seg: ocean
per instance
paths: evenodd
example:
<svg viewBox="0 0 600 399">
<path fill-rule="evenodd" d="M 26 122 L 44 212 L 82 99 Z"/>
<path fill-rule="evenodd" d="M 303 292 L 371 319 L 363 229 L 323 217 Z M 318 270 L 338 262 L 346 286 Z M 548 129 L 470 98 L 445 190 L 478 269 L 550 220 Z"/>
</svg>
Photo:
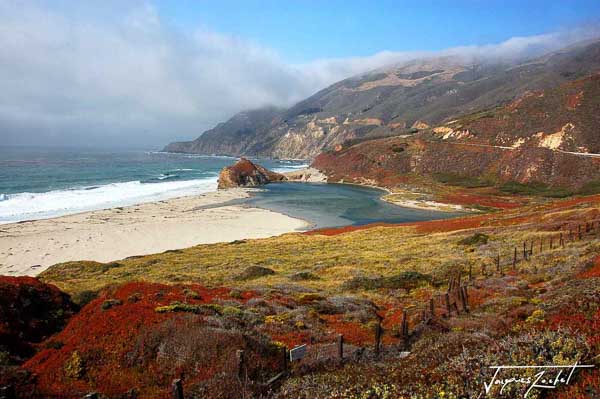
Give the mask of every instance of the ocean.
<svg viewBox="0 0 600 399">
<path fill-rule="evenodd" d="M 222 168 L 235 162 L 237 158 L 165 153 L 135 150 L 112 151 L 81 149 L 56 149 L 0 148 L 0 223 L 6 223 L 47 218 L 94 210 L 123 206 L 215 191 L 219 172 Z M 305 162 L 280 160 L 258 159 L 258 163 L 275 171 L 283 172 L 308 166 Z"/>
<path fill-rule="evenodd" d="M 63 149 L 0 148 L 0 224 L 48 218 L 95 210 L 124 206 L 216 191 L 218 175 L 223 167 L 233 164 L 238 158 L 142 151 L 114 151 Z M 398 207 L 379 199 L 385 193 L 379 189 L 343 184 L 276 183 L 267 185 L 254 192 L 250 198 L 234 202 L 272 210 L 311 222 L 312 228 L 335 227 L 380 222 L 394 223 L 427 220 L 451 217 L 455 214 Z M 282 172 L 308 167 L 307 162 L 292 160 L 253 159 L 258 163 L 273 171 Z"/>
</svg>

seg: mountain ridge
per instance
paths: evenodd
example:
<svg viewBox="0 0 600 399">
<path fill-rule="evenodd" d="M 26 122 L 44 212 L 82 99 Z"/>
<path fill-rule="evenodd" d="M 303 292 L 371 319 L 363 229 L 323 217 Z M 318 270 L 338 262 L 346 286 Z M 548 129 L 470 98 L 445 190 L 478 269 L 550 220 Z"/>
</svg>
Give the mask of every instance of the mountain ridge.
<svg viewBox="0 0 600 399">
<path fill-rule="evenodd" d="M 446 56 L 434 59 L 414 60 L 399 66 L 342 80 L 285 109 L 271 107 L 237 114 L 229 120 L 207 131 L 194 141 L 173 143 L 166 146 L 164 151 L 239 156 L 260 156 L 278 158 L 295 158 L 312 159 L 324 150 L 333 148 L 347 140 L 375 136 L 393 136 L 414 131 L 417 121 L 419 126 L 436 125 L 450 118 L 506 103 L 527 91 L 544 89 L 600 71 L 600 41 L 596 40 L 573 46 L 519 63 L 472 63 Z"/>
</svg>

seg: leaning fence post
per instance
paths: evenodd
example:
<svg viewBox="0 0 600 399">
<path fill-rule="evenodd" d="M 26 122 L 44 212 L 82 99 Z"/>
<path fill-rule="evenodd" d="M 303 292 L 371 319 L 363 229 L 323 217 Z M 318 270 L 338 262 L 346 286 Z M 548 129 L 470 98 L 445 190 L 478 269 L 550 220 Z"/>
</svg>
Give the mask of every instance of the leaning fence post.
<svg viewBox="0 0 600 399">
<path fill-rule="evenodd" d="M 467 300 L 465 287 L 464 286 L 459 288 L 459 294 L 464 312 L 467 313 L 469 312 L 467 305 Z"/>
<path fill-rule="evenodd" d="M 173 381 L 172 386 L 172 395 L 173 399 L 184 399 L 183 387 L 181 379 L 177 379 Z"/>
<path fill-rule="evenodd" d="M 338 356 L 340 362 L 343 361 L 343 352 L 344 338 L 342 334 L 340 334 L 339 333 L 337 342 Z"/>
</svg>

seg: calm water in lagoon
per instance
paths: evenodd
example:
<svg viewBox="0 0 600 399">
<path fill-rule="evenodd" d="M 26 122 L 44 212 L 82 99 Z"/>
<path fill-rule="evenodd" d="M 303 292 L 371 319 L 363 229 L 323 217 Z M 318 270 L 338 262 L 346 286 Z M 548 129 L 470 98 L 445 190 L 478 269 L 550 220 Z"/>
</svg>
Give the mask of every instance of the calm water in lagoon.
<svg viewBox="0 0 600 399">
<path fill-rule="evenodd" d="M 268 209 L 311 222 L 317 228 L 367 224 L 377 222 L 398 223 L 448 218 L 457 216 L 457 213 L 437 212 L 405 208 L 393 205 L 379 198 L 386 193 L 378 189 L 345 184 L 291 183 L 276 183 L 268 185 L 256 193 L 244 203 L 248 205 Z"/>
</svg>

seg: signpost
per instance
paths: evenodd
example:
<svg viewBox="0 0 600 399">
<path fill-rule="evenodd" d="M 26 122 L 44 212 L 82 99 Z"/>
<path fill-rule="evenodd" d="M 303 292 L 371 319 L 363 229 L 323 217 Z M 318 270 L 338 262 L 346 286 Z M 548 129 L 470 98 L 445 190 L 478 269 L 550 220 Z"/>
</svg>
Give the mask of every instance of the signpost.
<svg viewBox="0 0 600 399">
<path fill-rule="evenodd" d="M 307 344 L 302 344 L 304 345 L 297 346 L 289 350 L 289 357 L 291 362 L 302 359 L 306 354 Z"/>
</svg>

